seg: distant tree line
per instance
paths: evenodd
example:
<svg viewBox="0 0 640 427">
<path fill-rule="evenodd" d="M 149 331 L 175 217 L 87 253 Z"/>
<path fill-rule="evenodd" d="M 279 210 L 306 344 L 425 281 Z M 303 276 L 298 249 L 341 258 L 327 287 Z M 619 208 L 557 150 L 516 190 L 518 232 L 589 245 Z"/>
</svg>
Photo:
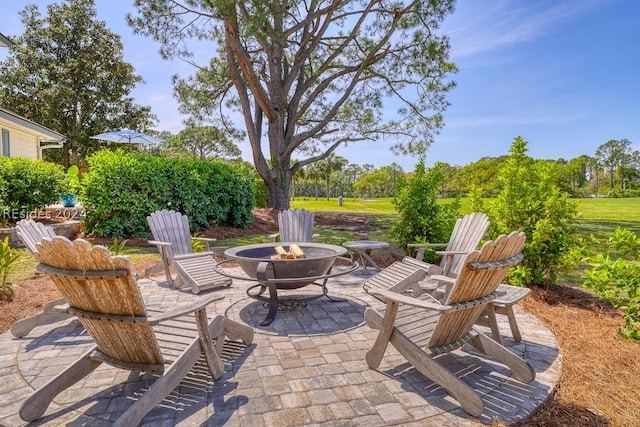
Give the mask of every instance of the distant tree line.
<svg viewBox="0 0 640 427">
<path fill-rule="evenodd" d="M 573 197 L 640 197 L 640 152 L 632 148 L 632 143 L 628 139 L 612 140 L 600 145 L 592 156 L 582 155 L 572 159 L 536 159 L 535 162 L 548 164 L 552 181 L 560 189 Z M 396 163 L 378 168 L 370 164 L 361 165 L 350 163 L 344 158 L 334 154 L 324 160 L 305 167 L 295 176 L 291 193 L 292 197 L 318 198 L 343 197 L 373 198 L 382 197 L 395 197 L 398 189 L 405 184 L 412 172 L 406 172 Z M 480 189 L 484 197 L 493 197 L 501 190 L 497 172 L 505 166 L 508 155 L 496 157 L 485 157 L 464 166 L 452 165 L 442 162 L 435 162 L 444 177 L 439 193 L 439 197 L 450 197 L 465 196 L 473 189 Z"/>
</svg>

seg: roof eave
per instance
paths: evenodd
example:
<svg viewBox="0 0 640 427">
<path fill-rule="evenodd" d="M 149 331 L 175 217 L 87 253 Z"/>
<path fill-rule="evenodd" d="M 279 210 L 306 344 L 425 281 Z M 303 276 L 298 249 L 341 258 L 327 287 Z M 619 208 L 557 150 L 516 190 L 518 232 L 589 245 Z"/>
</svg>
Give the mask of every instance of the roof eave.
<svg viewBox="0 0 640 427">
<path fill-rule="evenodd" d="M 0 34 L 0 47 L 10 47 L 14 45 L 16 43 L 14 43 L 9 39 L 1 33 Z"/>
<path fill-rule="evenodd" d="M 20 126 L 24 127 L 33 131 L 47 138 L 51 138 L 54 141 L 65 141 L 66 137 L 63 135 L 23 117 L 16 114 L 6 109 L 0 108 L 0 117 L 12 122 Z"/>
</svg>

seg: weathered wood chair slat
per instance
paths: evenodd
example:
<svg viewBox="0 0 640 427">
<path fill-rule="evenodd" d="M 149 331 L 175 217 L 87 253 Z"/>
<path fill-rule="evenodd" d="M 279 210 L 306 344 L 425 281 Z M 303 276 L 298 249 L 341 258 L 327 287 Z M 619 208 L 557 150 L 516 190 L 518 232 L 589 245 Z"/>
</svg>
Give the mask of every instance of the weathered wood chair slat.
<svg viewBox="0 0 640 427">
<path fill-rule="evenodd" d="M 427 247 L 445 247 L 443 251 L 435 251 L 442 256 L 439 266 L 441 271 L 436 274 L 442 274 L 455 277 L 461 268 L 464 256 L 477 248 L 484 235 L 488 229 L 490 224 L 488 216 L 483 213 L 476 212 L 463 216 L 457 220 L 449 240 L 447 243 L 424 243 L 408 244 L 408 248 L 417 248 L 417 252 L 415 258 L 422 261 Z"/>
<path fill-rule="evenodd" d="M 65 302 L 64 299 L 57 299 L 44 305 L 42 312 L 38 313 L 34 315 L 17 321 L 13 323 L 10 329 L 13 336 L 18 337 L 22 337 L 27 335 L 35 328 L 39 326 L 55 323 L 68 319 L 70 316 L 66 314 L 53 311 L 52 308 Z M 42 239 L 47 238 L 51 239 L 56 236 L 55 231 L 50 227 L 30 219 L 24 219 L 16 223 L 16 232 L 18 236 L 31 253 L 37 252 L 36 246 Z"/>
<path fill-rule="evenodd" d="M 404 270 L 397 282 L 404 282 L 402 287 L 393 291 L 370 288 L 369 292 L 374 293 L 386 301 L 386 309 L 382 312 L 370 308 L 365 311 L 366 324 L 379 331 L 376 341 L 366 355 L 367 365 L 375 370 L 379 365 L 390 342 L 418 371 L 447 390 L 460 404 L 463 410 L 478 417 L 485 408 L 479 395 L 437 360 L 436 356 L 459 348 L 467 342 L 510 368 L 515 378 L 528 383 L 535 379 L 535 371 L 528 363 L 473 327 L 489 303 L 499 297 L 498 287 L 508 269 L 522 260 L 521 251 L 525 241 L 524 233 L 514 232 L 507 236 L 501 236 L 495 241 L 486 242 L 481 249 L 468 254 L 456 279 L 445 276 L 432 276 L 435 280 L 452 281 L 451 289 L 443 303 L 426 294 L 416 295 L 402 293 L 402 288 L 410 289 L 426 275 L 426 270 L 411 264 L 415 270 L 412 274 L 405 266 L 401 269 L 395 264 L 380 272 L 379 275 L 394 275 Z M 417 281 L 412 286 L 411 280 Z"/>
<path fill-rule="evenodd" d="M 429 278 L 435 275 L 443 275 L 451 277 L 456 277 L 460 270 L 467 254 L 476 249 L 486 232 L 490 224 L 488 216 L 483 213 L 475 212 L 458 219 L 448 243 L 418 244 L 409 244 L 408 247 L 418 248 L 415 259 L 408 257 L 403 260 L 404 264 L 425 269 L 428 276 L 421 286 L 415 286 L 412 290 L 417 296 L 425 290 L 444 302 L 450 289 L 451 282 L 438 283 Z M 495 340 L 502 344 L 502 339 L 496 317 L 496 313 L 507 316 L 514 340 L 520 342 L 521 336 L 514 313 L 514 306 L 528 294 L 528 289 L 504 284 L 500 286 L 501 297 L 486 306 L 486 311 L 478 322 L 489 325 Z M 439 265 L 430 264 L 422 262 L 426 247 L 446 246 L 446 250 L 436 252 L 443 255 Z M 368 292 L 372 288 L 387 290 L 390 285 L 374 277 L 371 282 L 366 281 L 364 289 Z"/>
<path fill-rule="evenodd" d="M 231 285 L 232 280 L 222 275 L 215 270 L 216 260 L 216 253 L 210 249 L 209 243 L 217 239 L 192 237 L 187 216 L 175 211 L 161 210 L 153 213 L 146 218 L 154 240 L 149 242 L 155 244 L 160 252 L 166 277 L 169 284 L 176 287 L 181 287 L 183 282 L 190 287 L 192 292 L 196 294 L 202 291 Z M 194 239 L 204 241 L 207 251 L 194 253 L 192 243 Z M 172 266 L 178 275 L 174 281 L 171 271 Z M 147 270 L 147 274 L 152 274 L 155 268 L 153 267 Z"/>
<path fill-rule="evenodd" d="M 90 373 L 103 362 L 125 370 L 151 372 L 159 375 L 153 385 L 136 398 L 133 404 L 116 419 L 114 426 L 137 426 L 146 414 L 164 399 L 180 382 L 191 369 L 202 353 L 212 377 L 217 380 L 223 373 L 224 367 L 220 355 L 225 336 L 250 344 L 253 339 L 253 330 L 219 315 L 209 319 L 206 312 L 207 305 L 223 296 L 219 295 L 202 298 L 187 306 L 174 307 L 167 311 L 147 311 L 129 260 L 122 257 L 111 257 L 104 247 L 92 247 L 82 239 L 72 242 L 61 236 L 50 239 L 42 239 L 34 255 L 69 303 L 56 309 L 75 315 L 95 341 L 95 345 L 67 368 L 29 396 L 20 409 L 20 417 L 26 421 L 34 421 L 42 416 L 55 396 Z"/>
<path fill-rule="evenodd" d="M 319 236 L 313 232 L 315 214 L 307 210 L 298 208 L 293 208 L 278 213 L 278 222 L 279 232 L 268 236 L 275 241 L 278 239 L 283 242 L 310 242 L 313 238 Z"/>
</svg>

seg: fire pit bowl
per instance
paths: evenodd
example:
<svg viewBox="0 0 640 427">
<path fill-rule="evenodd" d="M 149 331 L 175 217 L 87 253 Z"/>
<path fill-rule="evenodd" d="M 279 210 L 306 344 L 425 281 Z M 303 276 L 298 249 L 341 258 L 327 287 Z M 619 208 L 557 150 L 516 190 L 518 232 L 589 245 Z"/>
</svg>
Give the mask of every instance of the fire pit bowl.
<svg viewBox="0 0 640 427">
<path fill-rule="evenodd" d="M 287 252 L 291 243 L 287 242 L 276 242 L 247 245 L 227 249 L 224 253 L 227 257 L 236 260 L 244 272 L 252 279 L 259 279 L 259 266 L 263 263 L 260 270 L 267 266 L 270 270 L 268 280 L 276 282 L 277 289 L 294 289 L 306 286 L 327 275 L 338 258 L 348 254 L 345 247 L 320 243 L 304 242 L 295 242 L 305 254 L 306 258 L 296 259 L 270 259 L 276 254 L 275 247 L 282 246 Z"/>
</svg>

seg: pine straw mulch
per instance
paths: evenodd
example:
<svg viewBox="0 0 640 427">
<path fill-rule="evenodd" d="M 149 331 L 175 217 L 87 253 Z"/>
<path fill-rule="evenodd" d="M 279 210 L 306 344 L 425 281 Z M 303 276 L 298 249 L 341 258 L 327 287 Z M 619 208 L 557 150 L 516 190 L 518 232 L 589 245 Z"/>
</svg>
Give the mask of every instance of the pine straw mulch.
<svg viewBox="0 0 640 427">
<path fill-rule="evenodd" d="M 640 376 L 640 344 L 622 339 L 616 333 L 622 323 L 622 314 L 583 290 L 568 286 L 558 285 L 550 288 L 534 288 L 530 296 L 522 302 L 522 307 L 539 318 L 556 335 L 562 354 L 562 373 L 555 395 L 536 412 L 532 419 L 517 425 L 530 427 L 599 426 L 629 427 L 640 425 L 640 388 L 637 383 Z M 0 333 L 7 331 L 13 322 L 38 312 L 43 304 L 61 296 L 48 277 L 38 276 L 19 283 L 14 302 L 0 301 Z M 257 212 L 256 220 L 248 230 L 223 229 L 219 228 L 204 233 L 210 237 L 225 238 L 278 230 L 274 224 L 275 212 L 268 210 Z M 322 216 L 316 215 L 316 226 L 348 227 L 354 231 L 364 232 L 373 225 L 366 216 Z M 142 278 L 145 269 L 156 261 L 133 264 Z M 394 261 L 394 257 L 387 254 L 375 260 L 381 265 L 387 265 Z"/>
<path fill-rule="evenodd" d="M 526 426 L 636 426 L 640 425 L 640 388 L 637 383 L 640 376 L 640 343 L 622 339 L 617 333 L 623 322 L 621 312 L 602 302 L 592 295 L 579 288 L 558 285 L 548 289 L 542 288 L 533 289 L 531 296 L 525 299 L 522 304 L 523 308 L 538 317 L 556 336 L 562 353 L 562 375 L 554 398 L 539 409 L 533 419 L 519 425 Z"/>
</svg>

